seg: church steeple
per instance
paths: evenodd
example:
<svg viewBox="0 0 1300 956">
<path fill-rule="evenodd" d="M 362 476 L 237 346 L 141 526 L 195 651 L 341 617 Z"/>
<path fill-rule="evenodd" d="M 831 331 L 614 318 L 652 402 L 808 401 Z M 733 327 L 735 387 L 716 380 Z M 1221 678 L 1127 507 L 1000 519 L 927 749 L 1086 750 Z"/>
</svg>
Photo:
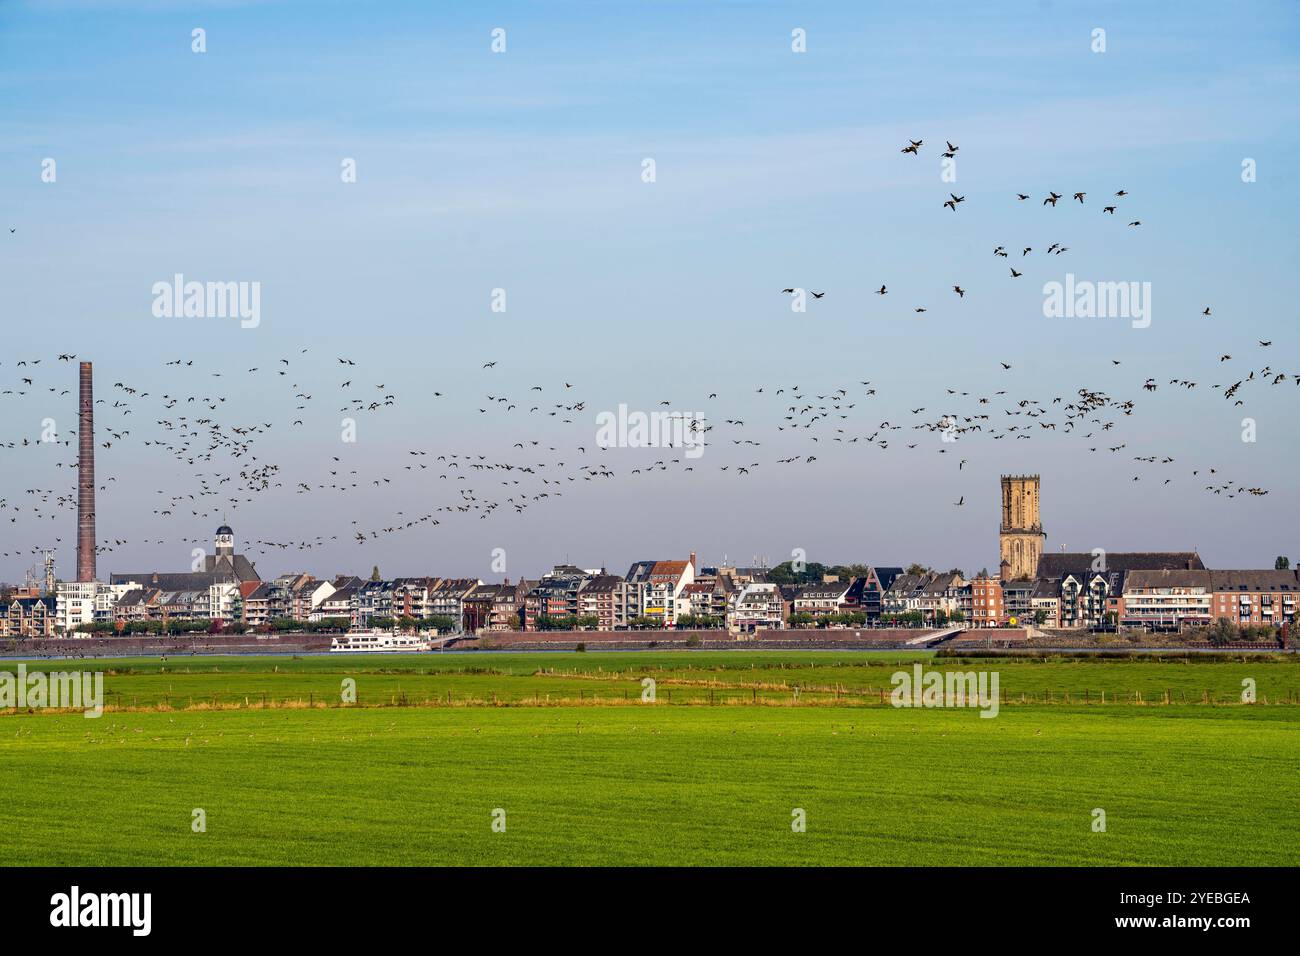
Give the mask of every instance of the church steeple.
<svg viewBox="0 0 1300 956">
<path fill-rule="evenodd" d="M 1001 520 L 999 530 L 1001 573 L 1004 580 L 1032 579 L 1036 577 L 1038 562 L 1046 535 L 1043 531 L 1040 516 L 1040 477 L 1036 475 L 1002 475 L 1001 480 Z"/>
<path fill-rule="evenodd" d="M 214 542 L 215 557 L 219 560 L 223 558 L 232 559 L 234 555 L 234 540 L 233 531 L 228 524 L 223 523 L 216 531 Z"/>
</svg>

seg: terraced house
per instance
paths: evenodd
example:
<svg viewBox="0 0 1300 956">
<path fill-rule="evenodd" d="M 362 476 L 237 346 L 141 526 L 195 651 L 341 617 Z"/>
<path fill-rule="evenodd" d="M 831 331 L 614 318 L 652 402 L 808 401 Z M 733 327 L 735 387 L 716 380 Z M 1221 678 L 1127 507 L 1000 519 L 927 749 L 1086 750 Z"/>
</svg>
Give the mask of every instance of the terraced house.
<svg viewBox="0 0 1300 956">
<path fill-rule="evenodd" d="M 351 627 L 355 629 L 370 629 L 372 619 L 392 618 L 394 614 L 394 603 L 395 587 L 391 581 L 364 581 L 353 593 L 349 609 Z"/>
<path fill-rule="evenodd" d="M 312 607 L 308 620 L 315 622 L 327 619 L 350 619 L 353 600 L 364 582 L 359 578 L 352 576 L 340 576 L 330 582 L 333 590 Z"/>
<path fill-rule="evenodd" d="M 421 619 L 431 616 L 430 603 L 431 594 L 438 586 L 440 579 L 436 577 L 399 577 L 393 581 L 393 608 L 394 616 Z"/>
<path fill-rule="evenodd" d="M 739 589 L 728 576 L 715 574 L 702 578 L 698 578 L 683 589 L 683 596 L 686 601 L 687 613 L 697 618 L 710 617 L 724 623 L 727 614 L 730 596 Z"/>
<path fill-rule="evenodd" d="M 1060 586 L 1055 582 L 1039 579 L 1034 582 L 1033 590 L 1030 595 L 1030 610 L 1031 620 L 1037 620 L 1040 611 L 1042 618 L 1042 626 L 1050 628 L 1061 628 L 1061 617 Z"/>
<path fill-rule="evenodd" d="M 588 576 L 583 570 L 571 565 L 557 565 L 540 579 L 526 594 L 524 606 L 524 629 L 530 631 L 536 631 L 538 618 L 575 618 L 578 613 L 578 594 Z"/>
<path fill-rule="evenodd" d="M 776 583 L 756 582 L 745 586 L 736 596 L 733 608 L 728 617 L 727 623 L 728 629 L 735 632 L 746 633 L 762 630 L 784 628 L 786 621 L 786 604 Z"/>
<path fill-rule="evenodd" d="M 863 580 L 861 603 L 869 622 L 878 621 L 883 611 L 884 597 L 898 577 L 902 576 L 905 570 L 901 567 L 883 566 L 870 566 Z"/>
<path fill-rule="evenodd" d="M 508 579 L 500 584 L 487 584 L 478 586 L 463 599 L 463 629 L 467 633 L 516 630 L 521 626 L 524 595 L 530 586 L 522 581 L 512 585 Z"/>
<path fill-rule="evenodd" d="M 966 582 L 961 572 L 956 570 L 947 572 L 932 572 L 924 577 L 917 588 L 917 603 L 925 624 L 933 626 L 949 621 L 960 611 L 961 593 L 966 586 Z"/>
<path fill-rule="evenodd" d="M 290 614 L 294 619 L 305 621 L 309 619 L 314 609 L 326 598 L 336 590 L 331 582 L 305 577 L 292 592 Z"/>
<path fill-rule="evenodd" d="M 464 615 L 464 599 L 484 582 L 476 578 L 461 578 L 459 579 L 440 579 L 435 587 L 429 590 L 425 617 L 435 617 L 439 616 L 451 618 L 461 628 Z"/>
<path fill-rule="evenodd" d="M 656 561 L 645 577 L 642 616 L 660 621 L 665 628 L 673 626 L 678 616 L 689 612 L 689 599 L 682 599 L 684 588 L 694 581 L 696 556 L 693 552 L 687 561 Z"/>
<path fill-rule="evenodd" d="M 920 590 L 927 575 L 903 573 L 897 576 L 882 598 L 881 610 L 884 615 L 899 615 L 914 611 L 919 612 L 921 603 Z"/>
<path fill-rule="evenodd" d="M 831 579 L 818 583 L 806 584 L 799 589 L 793 601 L 793 613 L 797 615 L 809 615 L 815 618 L 824 618 L 840 612 L 846 607 L 847 596 L 852 583 L 847 581 L 842 582 L 830 575 Z"/>
<path fill-rule="evenodd" d="M 594 617 L 597 621 L 596 629 L 605 630 L 624 629 L 627 625 L 626 609 L 627 605 L 626 593 L 628 586 L 624 578 L 617 575 L 599 574 L 584 581 L 577 595 L 578 606 L 577 611 L 579 617 Z"/>
</svg>

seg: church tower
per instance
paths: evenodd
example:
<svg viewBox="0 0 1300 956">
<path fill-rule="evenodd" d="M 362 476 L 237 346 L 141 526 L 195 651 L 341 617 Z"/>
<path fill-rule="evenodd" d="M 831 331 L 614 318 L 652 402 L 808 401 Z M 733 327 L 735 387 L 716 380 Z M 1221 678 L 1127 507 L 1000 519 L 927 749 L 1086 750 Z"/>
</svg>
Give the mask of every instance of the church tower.
<svg viewBox="0 0 1300 956">
<path fill-rule="evenodd" d="M 1001 572 L 1004 580 L 1032 579 L 1036 577 L 1038 562 L 1046 535 L 1043 531 L 1040 516 L 1040 477 L 1036 475 L 1003 475 L 1001 479 L 1001 519 L 999 531 Z"/>
<path fill-rule="evenodd" d="M 223 558 L 232 561 L 234 554 L 234 538 L 232 529 L 224 523 L 216 532 L 214 543 L 216 557 L 219 561 Z"/>
</svg>

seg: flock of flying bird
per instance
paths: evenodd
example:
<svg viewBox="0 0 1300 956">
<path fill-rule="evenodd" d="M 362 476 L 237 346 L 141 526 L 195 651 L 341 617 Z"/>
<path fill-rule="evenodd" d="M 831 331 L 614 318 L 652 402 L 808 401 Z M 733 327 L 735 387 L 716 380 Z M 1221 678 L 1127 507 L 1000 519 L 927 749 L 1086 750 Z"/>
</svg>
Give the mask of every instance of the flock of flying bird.
<svg viewBox="0 0 1300 956">
<path fill-rule="evenodd" d="M 971 460 L 962 454 L 976 442 L 1025 441 L 1051 434 L 1078 442 L 1091 454 L 1122 455 L 1151 470 L 1132 477 L 1169 485 L 1181 473 L 1200 482 L 1206 493 L 1229 498 L 1268 495 L 1267 489 L 1227 478 L 1217 466 L 1185 463 L 1163 454 L 1138 454 L 1120 434 L 1138 402 L 1084 386 L 1039 399 L 1004 388 L 950 386 L 934 399 L 893 415 L 872 411 L 884 398 L 873 379 L 831 386 L 759 385 L 744 399 L 761 419 L 699 413 L 690 425 L 709 447 L 708 457 L 689 456 L 682 447 L 633 452 L 596 446 L 591 409 L 617 405 L 578 397 L 571 382 L 525 385 L 491 359 L 478 370 L 489 383 L 454 414 L 488 420 L 511 437 L 494 455 L 410 441 L 398 459 L 380 460 L 369 443 L 338 441 L 338 415 L 385 417 L 403 406 L 396 391 L 347 356 L 317 361 L 305 349 L 243 369 L 212 370 L 190 358 L 169 359 L 149 380 L 170 385 L 115 382 L 96 401 L 97 469 L 102 476 L 128 461 L 188 486 L 156 489 L 150 519 L 105 521 L 119 509 L 109 493 L 123 494 L 115 475 L 100 479 L 100 524 L 206 530 L 216 518 L 289 494 L 306 498 L 323 533 L 302 540 L 253 539 L 255 554 L 324 549 L 341 540 L 362 544 L 456 519 L 520 514 L 596 482 L 709 469 L 743 480 L 760 468 L 808 467 L 851 448 L 951 456 L 959 474 Z M 0 558 L 25 558 L 64 546 L 59 529 L 76 527 L 76 433 L 65 429 L 50 436 L 0 440 L 0 474 L 13 475 L 3 456 L 40 454 L 52 470 L 50 486 L 0 492 Z M 0 402 L 40 399 L 40 417 L 76 421 L 71 352 L 48 357 L 0 364 Z M 1239 407 L 1250 389 L 1299 382 L 1300 376 L 1263 364 L 1208 386 Z M 352 505 L 337 504 L 369 493 L 368 509 L 399 498 L 421 502 L 418 511 L 395 510 L 371 526 L 339 526 Z M 209 538 L 178 536 L 131 539 L 115 535 L 98 543 L 102 555 L 133 544 L 205 546 Z M 452 398 L 431 389 L 415 411 L 422 415 Z M 703 390 L 686 404 L 714 408 L 720 395 Z M 242 400 L 261 382 L 256 414 L 248 415 Z M 1166 384 L 1189 392 L 1202 384 L 1176 375 Z M 772 457 L 760 450 L 773 443 L 795 453 Z M 943 206 L 955 212 L 967 197 L 950 194 Z M 286 445 L 300 431 L 317 436 L 313 455 L 309 439 Z M 1165 384 L 1150 376 L 1139 387 L 1150 394 Z M 5 410 L 4 420 L 10 424 L 34 419 Z M 1065 195 L 1049 192 L 1041 205 L 1054 207 Z M 1044 254 L 1061 256 L 1069 248 L 1057 241 Z M 904 154 L 919 155 L 923 140 L 902 147 Z M 419 434 L 415 426 L 398 422 L 399 435 Z M 1002 361 L 996 375 L 1013 373 L 1013 362 Z M 32 543 L 17 543 L 19 521 Z M 948 141 L 943 156 L 951 158 L 960 148 Z M 1009 259 L 1010 251 L 998 244 L 993 255 Z M 1088 192 L 1078 190 L 1072 200 L 1084 205 Z M 952 292 L 964 300 L 967 290 L 957 283 Z M 1237 361 L 1224 352 L 1219 364 Z M 1018 260 L 1034 251 L 1024 245 Z M 333 369 L 332 381 L 318 375 Z"/>
</svg>

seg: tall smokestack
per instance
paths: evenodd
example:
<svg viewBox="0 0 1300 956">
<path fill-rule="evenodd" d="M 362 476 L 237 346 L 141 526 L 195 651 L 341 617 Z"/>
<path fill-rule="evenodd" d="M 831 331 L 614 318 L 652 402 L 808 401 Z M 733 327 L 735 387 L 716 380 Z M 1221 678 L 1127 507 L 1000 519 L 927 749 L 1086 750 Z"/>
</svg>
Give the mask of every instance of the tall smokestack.
<svg viewBox="0 0 1300 956">
<path fill-rule="evenodd" d="M 80 365 L 78 491 L 77 562 L 77 582 L 92 582 L 96 580 L 95 471 L 94 473 L 93 376 L 92 363 L 83 361 Z"/>
</svg>

